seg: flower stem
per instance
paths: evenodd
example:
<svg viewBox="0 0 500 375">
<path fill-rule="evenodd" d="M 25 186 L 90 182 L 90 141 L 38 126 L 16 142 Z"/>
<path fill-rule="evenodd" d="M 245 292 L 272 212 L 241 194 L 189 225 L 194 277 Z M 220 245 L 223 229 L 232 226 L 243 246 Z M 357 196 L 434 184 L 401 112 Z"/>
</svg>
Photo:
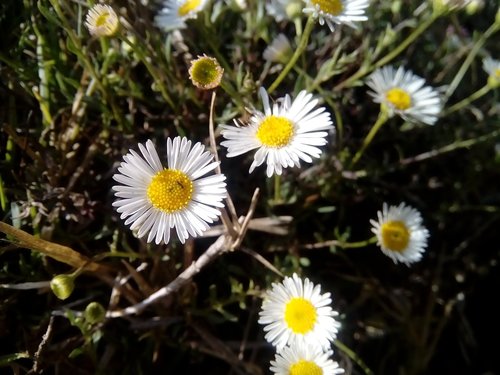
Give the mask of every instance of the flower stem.
<svg viewBox="0 0 500 375">
<path fill-rule="evenodd" d="M 298 45 L 294 53 L 289 61 L 279 75 L 267 90 L 269 94 L 273 92 L 279 85 L 293 67 L 302 53 L 306 49 L 311 32 L 315 23 L 315 19 L 313 17 L 309 17 L 307 21 L 306 25 L 301 37 Z"/>
<path fill-rule="evenodd" d="M 162 80 L 159 76 L 156 70 L 145 55 L 140 45 L 129 40 L 129 38 L 124 34 L 121 39 L 128 45 L 129 45 L 143 63 L 151 75 L 159 90 L 164 100 L 168 103 L 171 108 L 175 110 L 176 106 L 168 93 L 166 88 Z"/>
<path fill-rule="evenodd" d="M 310 244 L 303 245 L 302 247 L 306 249 L 315 249 L 329 247 L 333 246 L 338 247 L 343 249 L 354 248 L 362 248 L 368 246 L 377 242 L 377 238 L 378 237 L 374 236 L 366 240 L 355 242 L 345 242 L 341 240 L 327 240 L 327 241 Z"/>
<path fill-rule="evenodd" d="M 377 120 L 370 130 L 369 134 L 365 138 L 361 147 L 357 152 L 353 158 L 351 162 L 350 167 L 354 166 L 359 160 L 363 154 L 366 149 L 372 141 L 378 131 L 381 127 L 387 120 L 389 117 L 387 111 L 382 109 L 379 115 Z"/>
<path fill-rule="evenodd" d="M 469 96 L 469 97 L 465 98 L 457 103 L 446 109 L 442 115 L 443 116 L 449 115 L 449 114 L 454 112 L 468 105 L 472 102 L 478 99 L 486 94 L 491 90 L 491 86 L 487 84 Z"/>
<path fill-rule="evenodd" d="M 487 29 L 481 37 L 477 40 L 454 78 L 450 84 L 444 96 L 446 101 L 454 92 L 463 78 L 468 68 L 469 68 L 477 54 L 488 38 L 497 31 L 499 30 L 500 26 L 494 23 Z"/>
<path fill-rule="evenodd" d="M 340 340 L 336 339 L 334 343 L 335 346 L 341 351 L 345 354 L 354 362 L 361 368 L 366 375 L 373 375 L 373 373 L 364 362 L 358 356 L 355 352 L 340 341 Z"/>
<path fill-rule="evenodd" d="M 362 66 L 358 71 L 344 81 L 335 86 L 334 91 L 339 90 L 347 86 L 349 86 L 354 82 L 368 74 L 374 70 L 390 62 L 400 54 L 413 42 L 439 17 L 443 14 L 438 12 L 422 22 L 410 35 L 395 48 L 371 66 L 365 67 Z"/>
<path fill-rule="evenodd" d="M 281 202 L 281 176 L 276 174 L 274 176 L 274 199 L 275 203 L 277 203 Z"/>
</svg>

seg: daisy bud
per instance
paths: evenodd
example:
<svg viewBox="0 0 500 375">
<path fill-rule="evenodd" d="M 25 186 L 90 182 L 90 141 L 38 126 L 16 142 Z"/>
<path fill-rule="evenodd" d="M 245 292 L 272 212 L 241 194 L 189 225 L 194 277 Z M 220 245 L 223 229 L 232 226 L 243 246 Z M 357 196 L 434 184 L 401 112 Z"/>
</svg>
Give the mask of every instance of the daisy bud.
<svg viewBox="0 0 500 375">
<path fill-rule="evenodd" d="M 205 55 L 204 56 L 200 56 L 196 59 L 191 61 L 191 65 L 189 69 L 189 75 L 192 82 L 195 86 L 201 89 L 206 90 L 212 89 L 218 87 L 220 84 L 224 70 L 223 69 L 215 58 L 209 57 Z"/>
<path fill-rule="evenodd" d="M 86 321 L 90 323 L 91 324 L 95 324 L 103 321 L 105 317 L 106 313 L 105 309 L 100 303 L 96 302 L 90 302 L 85 309 L 84 314 Z"/>
<path fill-rule="evenodd" d="M 62 274 L 56 276 L 51 280 L 50 285 L 51 288 L 56 297 L 62 300 L 67 299 L 72 293 L 74 289 L 74 282 L 75 276 L 71 274 L 70 275 L 66 274 Z"/>
</svg>

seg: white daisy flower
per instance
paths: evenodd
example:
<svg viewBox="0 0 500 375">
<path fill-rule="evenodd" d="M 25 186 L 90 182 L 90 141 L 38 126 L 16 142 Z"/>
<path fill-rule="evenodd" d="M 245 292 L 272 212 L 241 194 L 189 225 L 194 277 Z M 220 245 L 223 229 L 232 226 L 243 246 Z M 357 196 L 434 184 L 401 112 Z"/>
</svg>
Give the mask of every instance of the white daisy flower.
<svg viewBox="0 0 500 375">
<path fill-rule="evenodd" d="M 163 7 L 155 18 L 155 22 L 157 26 L 167 31 L 186 28 L 186 20 L 196 18 L 199 12 L 205 7 L 207 0 L 165 0 L 163 3 Z"/>
<path fill-rule="evenodd" d="M 486 57 L 488 58 L 483 59 L 483 66 L 484 70 L 488 73 L 489 77 L 488 78 L 488 84 L 492 87 L 494 88 L 500 86 L 500 61 L 494 59 L 490 57 Z"/>
<path fill-rule="evenodd" d="M 315 345 L 310 345 L 299 344 L 292 346 L 287 346 L 275 355 L 275 360 L 271 362 L 270 370 L 276 375 L 309 375 L 314 374 L 329 375 L 344 374 L 344 369 L 340 368 L 338 363 L 329 358 L 334 353 L 330 350 L 325 352 L 319 347 Z"/>
<path fill-rule="evenodd" d="M 372 73 L 367 84 L 375 92 L 369 92 L 376 103 L 381 103 L 384 109 L 388 111 L 390 116 L 396 114 L 407 121 L 414 122 L 420 122 L 428 125 L 432 125 L 437 121 L 443 105 L 442 100 L 438 92 L 430 86 L 425 86 L 425 80 L 409 71 L 405 71 L 401 66 L 396 70 L 391 66 L 385 66 Z"/>
<path fill-rule="evenodd" d="M 177 137 L 172 140 L 167 138 L 167 168 L 163 167 L 152 141 L 148 140 L 145 144 L 138 144 L 142 156 L 132 150 L 126 155 L 113 179 L 121 184 L 112 187 L 118 200 L 112 203 L 131 230 L 137 229 L 139 239 L 148 233 L 147 242 L 155 241 L 156 245 L 163 241 L 166 245 L 170 239 L 170 229 L 175 227 L 178 238 L 183 244 L 189 236 L 196 237 L 204 232 L 218 217 L 220 213 L 216 207 L 223 207 L 222 200 L 226 197 L 225 176 L 221 174 L 202 177 L 217 167 L 219 163 L 213 161 L 213 155 L 200 143 L 193 144 L 186 138 Z"/>
<path fill-rule="evenodd" d="M 234 157 L 250 151 L 254 149 L 258 149 L 254 156 L 254 160 L 250 167 L 249 173 L 266 161 L 267 165 L 267 176 L 270 177 L 274 174 L 281 175 L 283 168 L 300 166 L 300 160 L 312 164 L 313 158 L 319 158 L 321 151 L 317 146 L 325 145 L 328 131 L 334 131 L 330 114 L 322 107 L 314 109 L 319 101 L 305 91 L 301 91 L 293 102 L 288 94 L 280 99 L 271 107 L 266 89 L 262 88 L 259 91 L 264 107 L 264 113 L 255 110 L 247 126 L 238 126 L 221 125 L 222 131 L 221 133 L 226 140 L 220 144 L 228 149 L 227 157 Z"/>
<path fill-rule="evenodd" d="M 372 231 L 377 237 L 377 243 L 380 247 L 383 253 L 392 259 L 395 263 L 400 262 L 407 265 L 419 261 L 427 246 L 427 241 L 429 236 L 429 232 L 422 224 L 423 220 L 419 212 L 415 209 L 402 203 L 398 206 L 389 206 L 384 202 L 382 210 L 377 212 L 378 220 L 370 220 L 372 227 Z"/>
<path fill-rule="evenodd" d="M 365 15 L 365 10 L 369 5 L 369 0 L 303 0 L 306 4 L 306 6 L 303 10 L 304 13 L 312 13 L 313 17 L 318 18 L 321 26 L 326 22 L 331 31 L 333 32 L 336 24 L 345 24 L 356 29 L 354 22 L 365 21 L 369 18 Z"/>
<path fill-rule="evenodd" d="M 291 277 L 285 277 L 282 283 L 273 283 L 272 288 L 267 294 L 263 302 L 258 323 L 265 325 L 263 329 L 267 332 L 265 336 L 266 340 L 274 345 L 279 351 L 286 346 L 307 345 L 319 346 L 327 351 L 330 346 L 330 342 L 335 340 L 340 324 L 333 318 L 339 314 L 329 306 L 331 302 L 330 293 L 321 294 L 321 285 L 315 285 L 307 279 L 301 280 L 296 273 Z"/>
<path fill-rule="evenodd" d="M 86 16 L 85 24 L 91 34 L 98 37 L 107 36 L 112 36 L 116 34 L 119 28 L 120 24 L 119 18 L 113 8 L 108 5 L 96 4 L 89 10 Z"/>
<path fill-rule="evenodd" d="M 301 15 L 303 6 L 302 0 L 270 0 L 266 5 L 266 10 L 269 15 L 275 18 L 276 22 L 280 22 L 286 19 L 293 19 Z"/>
<path fill-rule="evenodd" d="M 283 63 L 288 61 L 291 57 L 293 53 L 292 48 L 288 39 L 283 33 L 279 33 L 273 40 L 269 46 L 265 49 L 263 53 L 263 57 L 266 61 L 273 62 L 279 62 Z"/>
</svg>

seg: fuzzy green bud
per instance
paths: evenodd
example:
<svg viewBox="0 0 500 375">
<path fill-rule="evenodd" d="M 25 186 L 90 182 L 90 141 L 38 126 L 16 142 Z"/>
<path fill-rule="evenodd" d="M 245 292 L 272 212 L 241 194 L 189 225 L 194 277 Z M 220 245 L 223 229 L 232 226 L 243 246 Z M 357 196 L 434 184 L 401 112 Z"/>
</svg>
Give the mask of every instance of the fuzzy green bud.
<svg viewBox="0 0 500 375">
<path fill-rule="evenodd" d="M 58 299 L 64 300 L 68 298 L 72 293 L 75 287 L 74 282 L 75 277 L 72 275 L 63 274 L 55 276 L 51 281 L 50 284 L 51 289 Z"/>
<path fill-rule="evenodd" d="M 481 10 L 484 6 L 484 1 L 482 0 L 472 0 L 465 6 L 465 10 L 468 15 L 472 15 L 476 13 Z"/>
<path fill-rule="evenodd" d="M 287 15 L 290 19 L 293 19 L 302 15 L 303 6 L 302 1 L 289 1 L 288 5 L 286 5 L 285 10 L 285 11 Z"/>
<path fill-rule="evenodd" d="M 106 311 L 104 307 L 99 303 L 97 302 L 90 302 L 85 309 L 84 314 L 86 321 L 91 324 L 95 324 L 103 321 L 106 315 Z"/>
</svg>

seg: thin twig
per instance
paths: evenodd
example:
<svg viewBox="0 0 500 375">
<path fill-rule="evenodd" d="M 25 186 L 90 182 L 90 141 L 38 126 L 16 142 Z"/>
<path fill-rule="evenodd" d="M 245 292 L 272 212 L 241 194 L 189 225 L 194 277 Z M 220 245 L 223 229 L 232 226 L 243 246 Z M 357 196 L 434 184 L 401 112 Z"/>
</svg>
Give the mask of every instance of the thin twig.
<svg viewBox="0 0 500 375">
<path fill-rule="evenodd" d="M 236 212 L 234 204 L 229 194 L 228 193 L 226 199 L 226 204 L 232 217 L 232 220 L 230 220 L 225 209 L 221 209 L 221 217 L 223 222 L 231 236 L 235 238 L 237 234 L 236 231 L 240 229 Z M 210 108 L 209 123 L 209 136 L 211 149 L 214 156 L 215 161 L 221 163 L 218 156 L 215 138 L 214 121 L 214 113 L 216 94 L 215 89 L 212 93 Z M 221 169 L 219 164 L 216 169 L 216 174 L 222 174 Z M 233 228 L 236 227 L 236 230 Z"/>
<path fill-rule="evenodd" d="M 137 314 L 156 301 L 169 295 L 178 290 L 185 285 L 197 274 L 201 271 L 201 269 L 225 251 L 229 250 L 227 243 L 228 239 L 226 235 L 222 235 L 195 261 L 180 274 L 170 283 L 149 296 L 149 297 L 134 305 L 118 311 L 112 311 L 107 313 L 107 318 L 114 318 Z"/>
</svg>

